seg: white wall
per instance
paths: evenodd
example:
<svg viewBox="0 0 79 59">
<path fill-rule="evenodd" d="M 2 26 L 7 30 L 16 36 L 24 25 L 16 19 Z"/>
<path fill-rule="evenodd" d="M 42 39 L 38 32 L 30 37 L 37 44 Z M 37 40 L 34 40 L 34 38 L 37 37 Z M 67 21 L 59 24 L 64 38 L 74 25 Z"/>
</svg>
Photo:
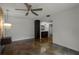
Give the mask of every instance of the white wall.
<svg viewBox="0 0 79 59">
<path fill-rule="evenodd" d="M 61 12 L 53 16 L 52 20 L 54 20 L 53 23 L 53 42 L 60 45 L 73 49 L 77 51 L 79 51 L 79 7 L 77 7 L 67 10 Z"/>
<path fill-rule="evenodd" d="M 24 15 L 24 17 L 16 16 L 9 16 L 8 20 L 6 21 L 12 23 L 13 25 L 13 27 L 5 33 L 7 33 L 7 36 L 11 36 L 12 37 L 12 41 L 22 40 L 23 39 L 27 39 L 34 38 L 34 23 L 33 19 L 29 17 L 25 17 Z"/>
</svg>

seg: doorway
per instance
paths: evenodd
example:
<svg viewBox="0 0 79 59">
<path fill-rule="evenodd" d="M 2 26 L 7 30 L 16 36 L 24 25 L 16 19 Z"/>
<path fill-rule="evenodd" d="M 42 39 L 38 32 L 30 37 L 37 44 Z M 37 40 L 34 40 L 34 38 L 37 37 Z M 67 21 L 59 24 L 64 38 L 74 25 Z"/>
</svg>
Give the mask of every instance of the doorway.
<svg viewBox="0 0 79 59">
<path fill-rule="evenodd" d="M 52 43 L 53 31 L 52 27 L 53 29 L 53 23 L 51 22 L 47 22 L 43 21 L 41 22 L 40 23 L 40 38 L 41 42 L 48 42 Z"/>
</svg>

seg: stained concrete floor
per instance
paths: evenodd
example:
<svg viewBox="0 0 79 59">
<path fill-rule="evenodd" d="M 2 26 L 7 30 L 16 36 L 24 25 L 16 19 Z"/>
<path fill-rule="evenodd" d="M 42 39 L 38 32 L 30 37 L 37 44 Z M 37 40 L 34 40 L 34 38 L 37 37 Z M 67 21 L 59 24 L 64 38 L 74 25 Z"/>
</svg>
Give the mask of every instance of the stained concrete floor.
<svg viewBox="0 0 79 59">
<path fill-rule="evenodd" d="M 2 54 L 5 55 L 79 55 L 79 52 L 66 48 L 56 44 L 48 42 L 49 41 L 45 42 L 40 42 L 36 41 L 29 39 L 31 40 L 23 40 L 15 42 L 11 43 L 13 44 L 6 45 L 4 50 Z"/>
</svg>

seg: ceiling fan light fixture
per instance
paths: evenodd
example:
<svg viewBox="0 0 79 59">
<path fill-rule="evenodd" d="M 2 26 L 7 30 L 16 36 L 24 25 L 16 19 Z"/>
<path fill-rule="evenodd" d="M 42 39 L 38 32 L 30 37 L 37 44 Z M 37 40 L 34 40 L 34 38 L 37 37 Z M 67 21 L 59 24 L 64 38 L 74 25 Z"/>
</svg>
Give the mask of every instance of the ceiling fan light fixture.
<svg viewBox="0 0 79 59">
<path fill-rule="evenodd" d="M 14 9 L 17 10 L 27 11 L 25 15 L 26 17 L 29 13 L 30 10 L 34 15 L 38 16 L 40 15 L 35 12 L 36 11 L 42 11 L 43 9 L 44 8 L 40 8 L 32 9 L 32 5 L 27 3 L 24 3 L 24 5 L 25 5 L 27 9 Z"/>
</svg>

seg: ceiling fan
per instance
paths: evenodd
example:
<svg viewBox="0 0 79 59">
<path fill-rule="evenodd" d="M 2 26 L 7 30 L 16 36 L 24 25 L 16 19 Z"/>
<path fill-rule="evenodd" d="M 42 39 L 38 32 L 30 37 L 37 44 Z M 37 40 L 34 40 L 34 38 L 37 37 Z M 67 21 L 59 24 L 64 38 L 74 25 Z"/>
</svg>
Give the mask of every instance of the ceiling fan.
<svg viewBox="0 0 79 59">
<path fill-rule="evenodd" d="M 38 16 L 40 15 L 35 12 L 36 11 L 42 11 L 44 9 L 40 8 L 32 9 L 32 5 L 28 4 L 29 3 L 24 3 L 24 5 L 25 5 L 27 9 L 14 9 L 17 10 L 27 11 L 25 15 L 27 16 L 29 14 L 30 10 L 34 15 Z"/>
</svg>

